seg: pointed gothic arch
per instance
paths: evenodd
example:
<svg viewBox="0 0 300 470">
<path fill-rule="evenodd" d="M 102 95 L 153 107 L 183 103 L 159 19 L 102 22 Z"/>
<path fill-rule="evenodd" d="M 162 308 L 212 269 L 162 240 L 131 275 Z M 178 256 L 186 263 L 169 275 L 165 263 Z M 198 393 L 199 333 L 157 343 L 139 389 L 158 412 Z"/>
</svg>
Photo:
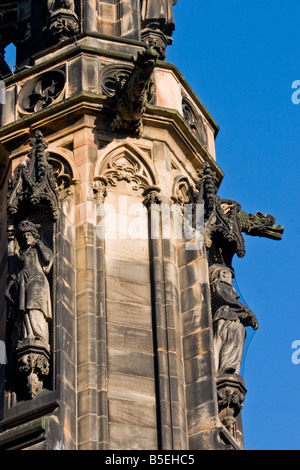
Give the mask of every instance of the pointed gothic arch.
<svg viewBox="0 0 300 470">
<path fill-rule="evenodd" d="M 95 178 L 102 176 L 106 178 L 109 185 L 115 187 L 119 181 L 125 181 L 130 184 L 131 184 L 133 191 L 143 190 L 152 185 L 157 185 L 157 180 L 152 163 L 148 156 L 145 154 L 137 147 L 128 142 L 126 142 L 112 149 L 101 161 L 97 163 L 95 170 Z"/>
<path fill-rule="evenodd" d="M 60 149 L 54 148 L 52 149 L 49 145 L 49 162 L 53 168 L 53 175 L 56 181 L 59 191 L 61 191 L 68 188 L 77 181 L 79 180 L 79 173 L 77 168 L 72 159 L 67 155 L 67 151 L 63 151 Z"/>
<path fill-rule="evenodd" d="M 172 200 L 176 203 L 182 205 L 190 203 L 192 203 L 192 199 L 194 190 L 192 185 L 188 177 L 184 175 L 180 175 L 176 176 L 173 183 L 172 194 Z"/>
</svg>

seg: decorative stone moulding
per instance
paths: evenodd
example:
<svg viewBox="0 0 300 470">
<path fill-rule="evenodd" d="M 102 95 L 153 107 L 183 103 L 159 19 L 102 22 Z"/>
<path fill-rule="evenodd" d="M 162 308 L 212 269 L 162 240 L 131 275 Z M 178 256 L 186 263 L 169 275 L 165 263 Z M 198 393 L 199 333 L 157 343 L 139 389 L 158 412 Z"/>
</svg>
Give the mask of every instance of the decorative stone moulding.
<svg viewBox="0 0 300 470">
<path fill-rule="evenodd" d="M 7 212 L 11 218 L 23 210 L 24 204 L 29 208 L 46 208 L 53 220 L 57 220 L 60 211 L 59 204 L 57 185 L 53 175 L 53 169 L 49 162 L 49 154 L 46 150 L 48 145 L 45 141 L 41 132 L 36 130 L 34 137 L 29 140 L 31 149 L 28 155 L 29 159 L 19 166 L 14 177 L 10 180 L 8 185 L 7 206 Z"/>
<path fill-rule="evenodd" d="M 24 85 L 19 94 L 17 103 L 19 115 L 27 115 L 41 110 L 63 99 L 64 95 L 66 79 L 64 69 L 56 69 L 44 73 L 35 77 Z"/>
<path fill-rule="evenodd" d="M 34 398 L 43 390 L 44 384 L 44 377 L 48 376 L 50 368 L 50 349 L 48 344 L 38 339 L 28 338 L 19 342 L 16 351 L 19 372 L 27 379 L 27 388 L 31 399 Z"/>
<path fill-rule="evenodd" d="M 115 187 L 118 181 L 125 181 L 132 184 L 132 189 L 136 191 L 140 189 L 144 189 L 149 186 L 149 183 L 152 179 L 150 174 L 142 164 L 135 158 L 127 153 L 123 155 L 117 155 L 108 161 L 104 173 L 104 175 L 110 185 Z"/>
<path fill-rule="evenodd" d="M 147 28 L 142 31 L 142 41 L 147 44 L 147 46 L 154 49 L 158 52 L 160 60 L 164 60 L 166 57 L 166 47 L 171 43 L 170 38 L 166 37 L 164 33 L 158 29 L 153 29 Z"/>
<path fill-rule="evenodd" d="M 178 206 L 183 206 L 184 204 L 188 204 L 192 202 L 194 193 L 194 190 L 191 184 L 186 176 L 182 175 L 177 175 L 174 181 L 171 199 L 172 199 L 174 203 L 180 205 Z"/>
</svg>

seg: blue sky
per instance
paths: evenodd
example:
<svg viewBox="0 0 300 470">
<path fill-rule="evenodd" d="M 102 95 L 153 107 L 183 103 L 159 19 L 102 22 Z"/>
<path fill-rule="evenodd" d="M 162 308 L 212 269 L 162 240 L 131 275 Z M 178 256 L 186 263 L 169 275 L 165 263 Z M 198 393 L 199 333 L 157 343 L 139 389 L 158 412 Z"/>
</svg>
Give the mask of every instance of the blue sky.
<svg viewBox="0 0 300 470">
<path fill-rule="evenodd" d="M 258 211 L 274 214 L 278 223 L 286 226 L 282 242 L 245 236 L 247 252 L 244 259 L 235 258 L 234 263 L 237 281 L 243 298 L 258 318 L 260 327 L 253 337 L 247 352 L 244 375 L 248 391 L 243 412 L 243 422 L 246 450 L 300 450 L 299 422 L 300 418 L 300 365 L 292 363 L 292 343 L 300 338 L 300 312 L 298 301 L 300 259 L 299 254 L 300 231 L 299 202 L 300 151 L 300 105 L 292 104 L 292 83 L 300 78 L 300 5 L 299 0 L 280 1 L 262 0 L 241 1 L 237 0 L 179 0 L 174 10 L 176 23 L 173 46 L 168 48 L 167 60 L 175 64 L 192 87 L 221 128 L 216 141 L 217 162 L 225 174 L 219 193 L 221 197 L 238 200 L 244 211 L 254 213 Z"/>
<path fill-rule="evenodd" d="M 243 411 L 243 424 L 246 450 L 300 450 L 299 422 L 300 418 L 300 365 L 292 363 L 292 343 L 300 338 L 300 309 L 298 303 L 300 256 L 299 182 L 300 172 L 300 105 L 293 104 L 291 97 L 296 90 L 292 88 L 292 83 L 300 78 L 300 5 L 299 0 L 280 1 L 262 0 L 243 1 L 239 0 L 179 0 L 174 10 L 176 25 L 173 46 L 169 47 L 167 60 L 176 65 L 219 125 L 220 131 L 216 141 L 217 162 L 225 174 L 219 193 L 221 197 L 238 200 L 244 211 L 254 213 L 258 211 L 274 214 L 277 222 L 286 227 L 283 240 L 279 242 L 245 235 L 247 252 L 244 259 L 234 258 L 234 265 L 238 285 L 243 298 L 258 318 L 260 327 L 253 337 L 247 352 L 244 373 L 248 391 Z"/>
</svg>

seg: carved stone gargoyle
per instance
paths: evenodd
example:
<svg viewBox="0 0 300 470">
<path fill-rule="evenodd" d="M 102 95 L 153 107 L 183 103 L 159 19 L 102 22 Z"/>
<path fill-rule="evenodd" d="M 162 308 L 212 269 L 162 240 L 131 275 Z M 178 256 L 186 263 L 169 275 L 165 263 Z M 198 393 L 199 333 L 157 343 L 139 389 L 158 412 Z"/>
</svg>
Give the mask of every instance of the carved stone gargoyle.
<svg viewBox="0 0 300 470">
<path fill-rule="evenodd" d="M 199 174 L 200 178 L 196 185 L 198 190 L 194 196 L 194 203 L 204 204 L 205 232 L 205 238 L 207 242 L 209 264 L 217 263 L 232 267 L 232 259 L 235 254 L 239 257 L 243 257 L 246 252 L 244 239 L 242 233 L 253 236 L 263 237 L 275 240 L 281 240 L 284 231 L 284 227 L 280 225 L 275 225 L 276 219 L 271 215 L 258 212 L 254 215 L 242 211 L 240 204 L 234 200 L 222 199 L 217 195 L 218 187 L 216 174 L 212 169 L 208 163 L 205 163 L 203 169 Z"/>
<path fill-rule="evenodd" d="M 121 130 L 132 132 L 138 134 L 142 133 L 142 120 L 147 104 L 151 99 L 154 93 L 154 83 L 151 77 L 158 58 L 158 53 L 152 49 L 148 49 L 139 53 L 137 58 L 134 62 L 134 69 L 128 77 L 120 77 L 117 83 L 115 98 L 115 111 L 113 120 L 111 126 L 112 131 Z"/>
<path fill-rule="evenodd" d="M 52 175 L 53 169 L 48 160 L 47 144 L 44 140 L 41 132 L 37 131 L 29 143 L 32 148 L 28 154 L 29 159 L 17 167 L 16 176 L 9 183 L 7 211 L 8 215 L 8 281 L 6 291 L 6 296 L 8 303 L 8 331 L 13 332 L 7 341 L 13 349 L 11 357 L 16 362 L 12 370 L 16 369 L 27 382 L 27 389 L 31 399 L 43 390 L 44 379 L 49 374 L 51 359 L 51 349 L 49 325 L 52 319 L 51 272 L 54 260 L 54 255 L 52 250 L 54 231 L 54 225 L 60 212 L 58 194 L 55 181 Z M 23 395 L 21 391 L 16 390 L 17 394 Z"/>
</svg>

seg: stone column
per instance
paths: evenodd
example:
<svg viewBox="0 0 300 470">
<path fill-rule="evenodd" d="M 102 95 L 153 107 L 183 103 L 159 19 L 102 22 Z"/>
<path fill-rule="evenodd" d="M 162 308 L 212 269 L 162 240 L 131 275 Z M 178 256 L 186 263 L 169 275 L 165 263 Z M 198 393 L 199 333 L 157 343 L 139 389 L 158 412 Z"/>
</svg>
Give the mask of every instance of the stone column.
<svg viewBox="0 0 300 470">
<path fill-rule="evenodd" d="M 98 354 L 97 358 L 98 376 L 99 378 L 97 392 L 99 405 L 98 416 L 99 439 L 98 450 L 104 450 L 108 448 L 108 443 L 109 439 L 108 432 L 108 395 L 107 391 L 108 387 L 107 354 L 106 308 L 105 283 L 105 218 L 104 205 L 107 194 L 107 187 L 108 183 L 106 178 L 100 176 L 93 179 L 92 188 L 96 206 L 97 219 L 96 236 L 97 278 L 97 291 L 96 289 L 98 317 L 97 348 Z"/>
<path fill-rule="evenodd" d="M 143 203 L 147 206 L 149 213 L 149 237 L 152 292 L 154 343 L 155 343 L 157 383 L 158 426 L 160 430 L 160 448 L 166 450 L 187 448 L 186 423 L 184 409 L 185 398 L 184 393 L 184 376 L 182 350 L 180 313 L 177 268 L 175 261 L 176 248 L 172 239 L 172 232 L 173 216 L 167 217 L 168 221 L 164 219 L 164 212 L 161 205 L 160 188 L 154 186 L 147 188 L 144 192 L 145 199 Z M 164 222 L 170 227 L 165 227 L 168 231 L 164 240 Z M 165 205 L 169 215 L 169 207 Z"/>
<path fill-rule="evenodd" d="M 160 445 L 162 449 L 172 449 L 172 440 L 170 398 L 168 360 L 167 353 L 168 347 L 165 311 L 165 301 L 164 282 L 163 265 L 162 261 L 163 257 L 163 253 L 161 239 L 161 229 L 160 206 L 161 200 L 159 187 L 149 187 L 144 193 L 145 198 L 144 203 L 148 209 L 149 213 L 149 248 L 152 290 L 153 319 L 154 351 L 156 354 L 156 369 L 158 424 Z"/>
</svg>

